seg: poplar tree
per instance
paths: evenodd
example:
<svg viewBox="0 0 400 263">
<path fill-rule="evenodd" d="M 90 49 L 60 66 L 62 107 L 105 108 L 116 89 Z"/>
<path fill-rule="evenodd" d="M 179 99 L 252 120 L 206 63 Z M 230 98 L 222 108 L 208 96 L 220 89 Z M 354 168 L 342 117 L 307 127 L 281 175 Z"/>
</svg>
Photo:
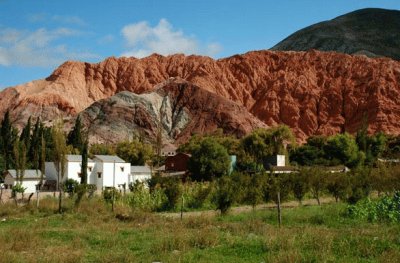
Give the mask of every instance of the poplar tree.
<svg viewBox="0 0 400 263">
<path fill-rule="evenodd" d="M 68 135 L 67 140 L 67 144 L 72 146 L 80 151 L 82 151 L 83 146 L 84 142 L 83 137 L 83 128 L 80 115 L 79 114 L 76 120 L 73 128 Z"/>
<path fill-rule="evenodd" d="M 87 184 L 87 179 L 88 173 L 87 175 L 88 159 L 88 140 L 86 139 L 84 144 L 83 145 L 82 154 L 82 158 L 81 175 L 81 184 Z"/>
<path fill-rule="evenodd" d="M 52 128 L 52 135 L 54 146 L 53 161 L 57 173 L 58 183 L 57 187 L 59 191 L 59 213 L 62 213 L 62 202 L 63 188 L 61 183 L 63 179 L 65 173 L 66 165 L 67 159 L 66 161 L 67 148 L 65 135 L 63 131 L 63 125 L 62 121 L 58 121 Z"/>
<path fill-rule="evenodd" d="M 12 163 L 13 149 L 14 142 L 15 138 L 15 130 L 14 132 L 10 119 L 9 112 L 8 110 L 5 114 L 1 124 L 0 137 L 1 144 L 0 142 L 0 144 L 2 149 L 1 150 L 4 158 L 4 162 L 5 170 L 11 169 L 10 168 Z"/>
</svg>

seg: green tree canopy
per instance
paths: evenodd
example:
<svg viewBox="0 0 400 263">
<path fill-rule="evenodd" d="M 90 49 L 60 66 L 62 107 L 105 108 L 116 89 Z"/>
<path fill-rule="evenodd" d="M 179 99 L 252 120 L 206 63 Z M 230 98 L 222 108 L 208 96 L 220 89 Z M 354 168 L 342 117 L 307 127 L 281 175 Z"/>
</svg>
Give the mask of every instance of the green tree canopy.
<svg viewBox="0 0 400 263">
<path fill-rule="evenodd" d="M 363 163 L 365 158 L 365 154 L 359 150 L 355 140 L 352 136 L 347 133 L 342 134 L 338 134 L 333 136 L 329 138 L 325 147 L 324 148 L 325 153 L 328 159 L 333 163 L 337 162 L 345 165 L 351 167 L 355 167 Z"/>
<path fill-rule="evenodd" d="M 116 154 L 120 157 L 126 161 L 131 163 L 133 165 L 144 165 L 147 161 L 151 160 L 154 154 L 152 147 L 149 145 L 136 139 L 132 141 L 127 141 L 118 143 L 116 147 Z"/>
<path fill-rule="evenodd" d="M 285 125 L 281 125 L 270 129 L 257 129 L 247 136 L 242 139 L 242 146 L 245 152 L 254 158 L 257 163 L 261 164 L 265 158 L 274 155 L 279 154 L 283 154 L 287 155 L 286 144 L 295 145 L 295 138 L 289 127 Z"/>
<path fill-rule="evenodd" d="M 229 169 L 230 163 L 230 158 L 227 150 L 214 139 L 211 136 L 202 140 L 198 147 L 195 148 L 192 152 L 192 156 L 189 160 L 188 167 L 193 179 L 199 181 L 208 181 L 221 176 L 227 174 Z"/>
</svg>

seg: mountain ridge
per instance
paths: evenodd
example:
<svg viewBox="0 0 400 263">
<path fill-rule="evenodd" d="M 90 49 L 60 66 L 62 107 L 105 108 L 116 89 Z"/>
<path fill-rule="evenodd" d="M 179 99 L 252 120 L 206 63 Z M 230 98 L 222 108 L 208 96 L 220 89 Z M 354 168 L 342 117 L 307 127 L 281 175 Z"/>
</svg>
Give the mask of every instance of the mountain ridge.
<svg viewBox="0 0 400 263">
<path fill-rule="evenodd" d="M 400 28 L 400 10 L 391 10 L 376 8 L 367 8 L 358 10 L 342 15 L 330 20 L 317 23 L 299 30 L 289 36 L 271 48 L 271 50 L 282 51 L 304 51 L 312 49 L 316 49 L 322 51 L 334 51 L 349 54 L 361 54 L 373 57 L 389 57 L 393 59 L 400 60 L 400 33 L 398 29 Z"/>
<path fill-rule="evenodd" d="M 400 63 L 387 58 L 368 58 L 364 56 L 353 56 L 332 52 L 322 52 L 314 50 L 303 52 L 286 52 L 262 50 L 216 60 L 208 57 L 176 55 L 167 56 L 153 55 L 142 59 L 130 58 L 109 58 L 99 63 L 67 62 L 61 65 L 48 78 L 9 88 L 0 93 L 0 117 L 8 108 L 16 124 L 23 125 L 29 116 L 40 117 L 44 120 L 51 120 L 60 116 L 67 119 L 71 119 L 97 101 L 108 98 L 123 90 L 139 94 L 152 91 L 171 78 L 180 78 L 200 88 L 234 102 L 269 126 L 285 124 L 292 128 L 297 138 L 301 141 L 311 135 L 320 134 L 331 135 L 344 130 L 353 133 L 362 125 L 363 115 L 368 114 L 371 132 L 382 131 L 396 134 L 400 132 L 400 95 Z"/>
</svg>

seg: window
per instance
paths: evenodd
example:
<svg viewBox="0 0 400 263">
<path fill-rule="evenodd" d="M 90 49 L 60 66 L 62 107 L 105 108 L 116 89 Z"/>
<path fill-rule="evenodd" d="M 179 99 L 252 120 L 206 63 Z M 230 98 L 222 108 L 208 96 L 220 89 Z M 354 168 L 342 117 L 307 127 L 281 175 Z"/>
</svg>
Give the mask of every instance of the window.
<svg viewBox="0 0 400 263">
<path fill-rule="evenodd" d="M 92 166 L 88 166 L 89 172 L 92 172 L 93 167 Z"/>
<path fill-rule="evenodd" d="M 82 177 L 82 173 L 78 172 L 78 177 Z"/>
<path fill-rule="evenodd" d="M 120 167 L 122 173 L 123 171 L 124 173 L 124 167 Z"/>
<path fill-rule="evenodd" d="M 99 172 L 97 173 L 99 180 L 101 178 L 102 174 L 103 173 Z"/>
</svg>

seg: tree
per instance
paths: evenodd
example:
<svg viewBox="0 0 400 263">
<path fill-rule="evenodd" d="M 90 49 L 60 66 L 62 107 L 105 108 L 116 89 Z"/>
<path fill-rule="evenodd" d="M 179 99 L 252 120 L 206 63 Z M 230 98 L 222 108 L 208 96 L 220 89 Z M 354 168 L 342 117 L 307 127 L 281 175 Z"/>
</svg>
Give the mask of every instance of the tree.
<svg viewBox="0 0 400 263">
<path fill-rule="evenodd" d="M 329 159 L 334 165 L 336 161 L 336 164 L 341 163 L 352 168 L 363 164 L 366 155 L 362 152 L 360 152 L 354 138 L 347 133 L 343 134 L 338 134 L 329 138 L 325 147 L 324 150 L 327 155 L 327 159 Z"/>
<path fill-rule="evenodd" d="M 270 129 L 257 129 L 247 136 L 242 139 L 242 146 L 246 153 L 253 157 L 255 161 L 259 164 L 263 163 L 264 159 L 272 155 L 283 154 L 287 155 L 286 145 L 290 144 L 295 146 L 295 139 L 289 127 L 285 125 L 281 125 Z"/>
<path fill-rule="evenodd" d="M 57 173 L 58 183 L 57 187 L 59 191 L 59 213 L 62 213 L 62 202 L 63 188 L 61 184 L 65 173 L 66 165 L 67 159 L 66 161 L 67 148 L 65 135 L 63 129 L 62 121 L 57 121 L 55 125 L 52 128 L 52 136 L 54 144 L 54 152 L 53 161 Z"/>
<path fill-rule="evenodd" d="M 312 195 L 317 201 L 318 205 L 320 205 L 320 199 L 322 192 L 326 189 L 327 179 L 327 173 L 322 170 L 319 168 L 306 168 L 304 171 L 309 180 L 310 190 Z"/>
<path fill-rule="evenodd" d="M 82 158 L 81 175 L 81 184 L 87 184 L 87 179 L 88 173 L 87 175 L 88 163 L 88 140 L 86 139 L 83 145 L 82 152 Z"/>
<path fill-rule="evenodd" d="M 324 165 L 328 165 L 328 161 L 325 159 L 325 155 L 324 148 L 327 142 L 327 138 L 324 136 L 318 135 L 320 136 L 312 136 L 308 138 L 306 144 L 299 147 L 293 149 L 290 153 L 290 161 L 302 166 Z"/>
<path fill-rule="evenodd" d="M 331 173 L 326 175 L 328 175 L 327 187 L 326 185 L 326 187 L 329 193 L 334 197 L 337 203 L 339 199 L 344 200 L 346 199 L 348 194 L 350 190 L 350 184 L 348 176 L 344 173 Z"/>
<path fill-rule="evenodd" d="M 251 174 L 249 182 L 247 185 L 246 190 L 245 201 L 252 206 L 254 211 L 257 204 L 260 204 L 263 200 L 263 189 L 264 179 L 263 181 L 264 176 L 260 173 L 256 173 L 252 175 Z"/>
<path fill-rule="evenodd" d="M 28 150 L 30 148 L 31 138 L 31 117 L 29 117 L 27 124 L 26 124 L 21 133 L 20 137 L 20 141 L 22 141 L 25 145 Z"/>
<path fill-rule="evenodd" d="M 5 170 L 9 170 L 12 165 L 13 161 L 13 149 L 14 141 L 16 140 L 17 136 L 17 132 L 13 127 L 10 119 L 9 112 L 8 110 L 5 114 L 1 124 L 0 137 L 0 144 L 2 147 L 2 151 L 4 159 L 5 166 Z"/>
<path fill-rule="evenodd" d="M 84 134 L 83 136 L 84 131 L 80 116 L 79 114 L 76 120 L 73 128 L 68 135 L 67 140 L 67 144 L 73 146 L 73 148 L 77 149 L 81 152 L 84 144 Z"/>
<path fill-rule="evenodd" d="M 41 140 L 40 155 L 39 164 L 39 168 L 41 172 L 40 181 L 39 185 L 41 186 L 43 183 L 43 178 L 45 173 L 46 149 L 46 143 L 44 139 L 43 135 L 42 133 Z"/>
<path fill-rule="evenodd" d="M 40 170 L 40 157 L 41 145 L 42 131 L 41 126 L 40 119 L 38 118 L 34 126 L 32 133 L 30 147 L 28 153 L 28 159 L 31 160 L 32 164 L 32 168 L 37 169 L 35 170 Z"/>
<path fill-rule="evenodd" d="M 299 202 L 300 206 L 302 203 L 302 201 L 305 195 L 309 190 L 309 182 L 307 174 L 304 170 L 300 170 L 300 172 L 298 173 L 292 173 L 291 176 L 291 181 L 293 193 L 295 197 Z"/>
<path fill-rule="evenodd" d="M 116 151 L 117 155 L 126 161 L 131 163 L 133 165 L 142 165 L 146 164 L 147 161 L 151 160 L 154 154 L 151 146 L 136 139 L 132 140 L 134 141 L 127 141 L 118 143 L 116 147 Z"/>
<path fill-rule="evenodd" d="M 222 215 L 226 214 L 234 202 L 235 194 L 232 179 L 228 176 L 225 175 L 217 179 L 216 186 L 216 190 L 212 200 L 218 210 L 220 210 Z"/>
<path fill-rule="evenodd" d="M 91 155 L 115 155 L 115 147 L 112 146 L 114 145 L 108 144 L 92 144 L 89 151 Z"/>
<path fill-rule="evenodd" d="M 213 138 L 209 137 L 202 140 L 198 148 L 195 148 L 190 159 L 188 163 L 188 168 L 191 173 L 193 179 L 197 181 L 209 181 L 222 176 L 228 173 L 229 168 L 230 164 L 230 158 L 226 149 L 218 143 Z"/>
</svg>

